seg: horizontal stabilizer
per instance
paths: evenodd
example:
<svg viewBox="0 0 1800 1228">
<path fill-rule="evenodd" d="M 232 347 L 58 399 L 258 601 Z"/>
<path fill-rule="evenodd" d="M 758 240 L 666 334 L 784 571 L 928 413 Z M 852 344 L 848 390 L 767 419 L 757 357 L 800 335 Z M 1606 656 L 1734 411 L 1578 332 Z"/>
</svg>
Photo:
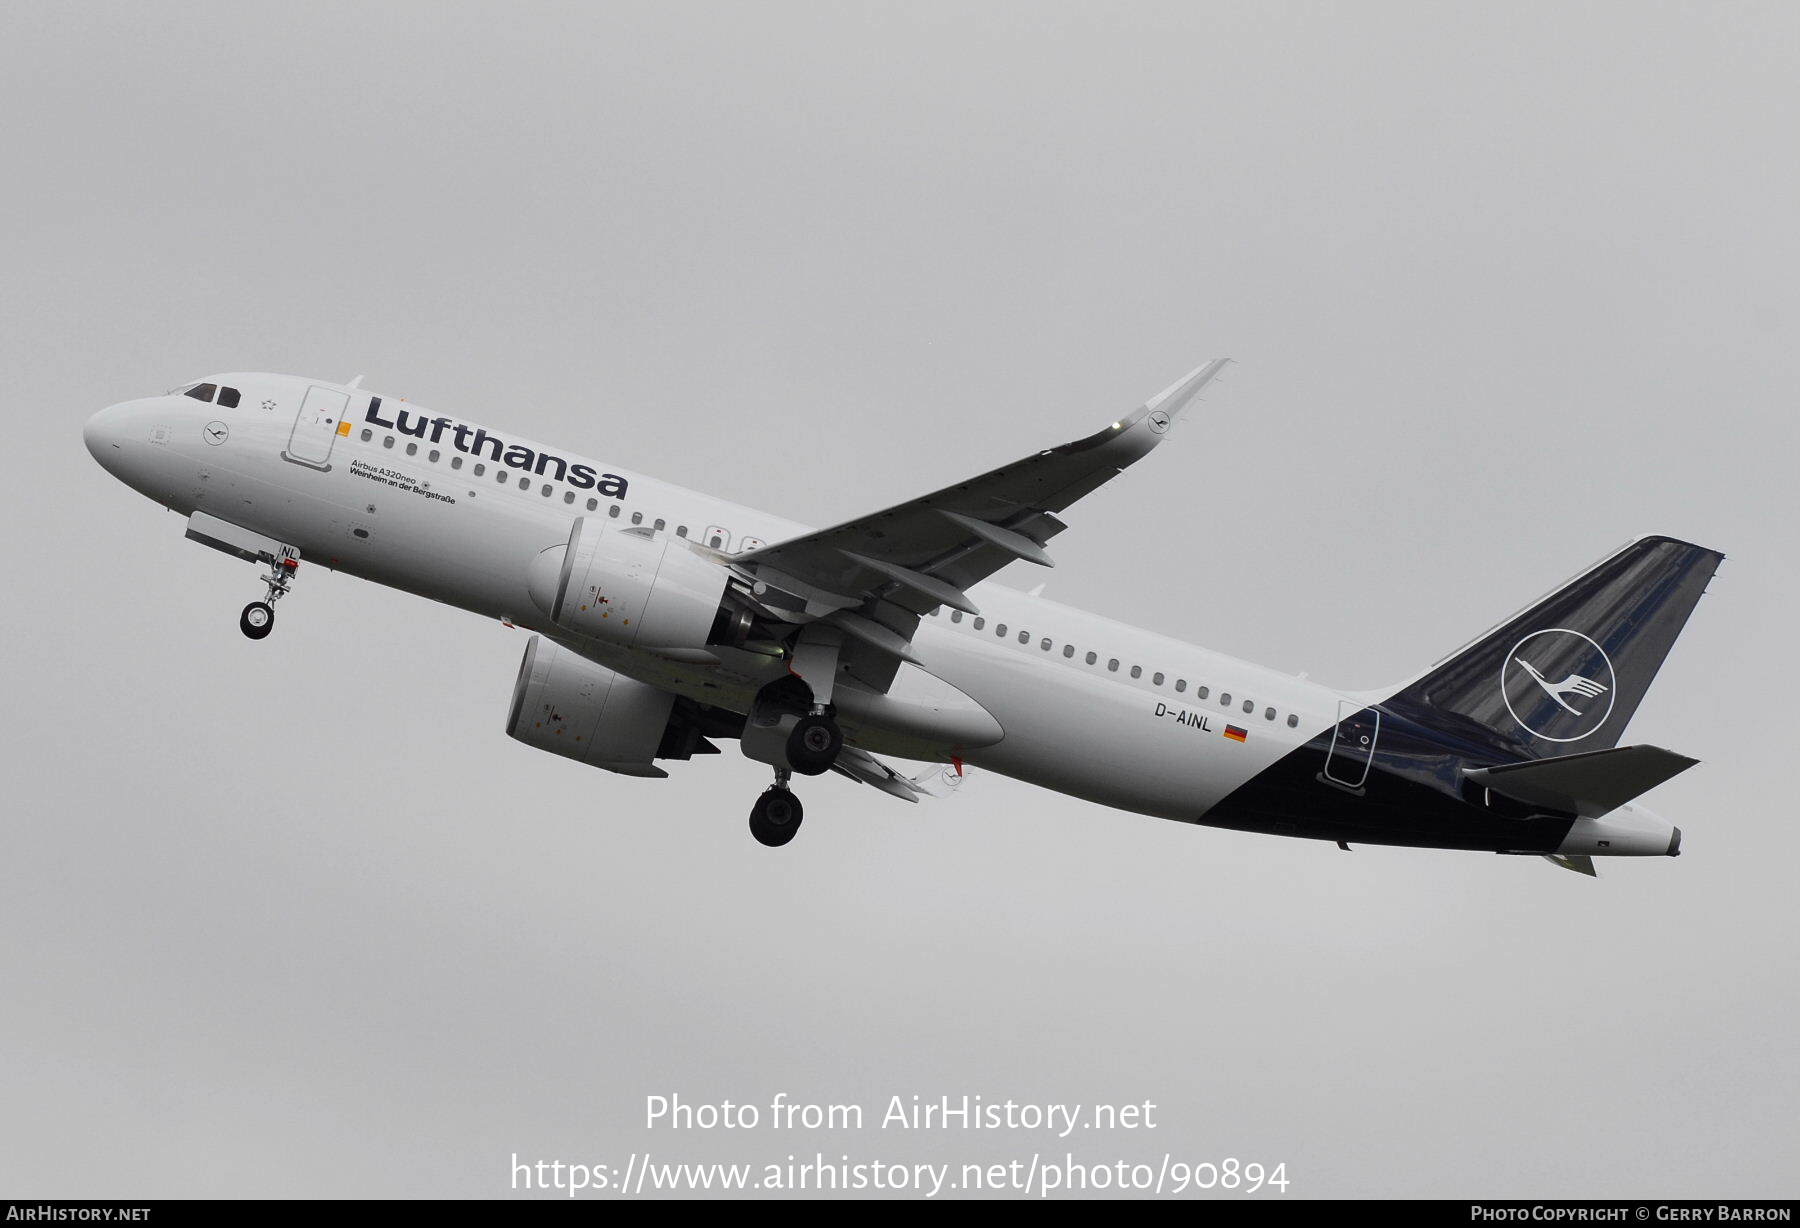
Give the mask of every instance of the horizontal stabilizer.
<svg viewBox="0 0 1800 1228">
<path fill-rule="evenodd" d="M 1658 747 L 1645 745 L 1621 747 L 1469 770 L 1465 774 L 1476 783 L 1519 801 L 1589 818 L 1603 816 L 1694 765 L 1697 760 Z"/>
</svg>

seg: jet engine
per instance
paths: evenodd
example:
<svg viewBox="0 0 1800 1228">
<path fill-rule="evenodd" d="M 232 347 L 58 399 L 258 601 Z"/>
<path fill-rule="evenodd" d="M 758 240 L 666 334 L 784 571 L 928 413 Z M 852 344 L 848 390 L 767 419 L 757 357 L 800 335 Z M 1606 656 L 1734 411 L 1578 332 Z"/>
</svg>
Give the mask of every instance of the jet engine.
<svg viewBox="0 0 1800 1228">
<path fill-rule="evenodd" d="M 567 543 L 544 551 L 532 562 L 529 577 L 531 599 L 560 627 L 622 647 L 671 652 L 703 650 L 706 644 L 740 645 L 749 634 L 754 617 L 746 605 L 727 599 L 733 580 L 727 569 L 698 552 L 685 539 L 643 528 L 620 529 L 595 518 L 577 518 Z"/>
<path fill-rule="evenodd" d="M 512 698 L 506 733 L 527 745 L 620 774 L 664 778 L 668 772 L 652 763 L 656 759 L 687 759 L 696 754 L 719 753 L 706 736 L 736 736 L 744 718 L 705 707 L 612 671 L 538 635 L 528 642 Z"/>
</svg>

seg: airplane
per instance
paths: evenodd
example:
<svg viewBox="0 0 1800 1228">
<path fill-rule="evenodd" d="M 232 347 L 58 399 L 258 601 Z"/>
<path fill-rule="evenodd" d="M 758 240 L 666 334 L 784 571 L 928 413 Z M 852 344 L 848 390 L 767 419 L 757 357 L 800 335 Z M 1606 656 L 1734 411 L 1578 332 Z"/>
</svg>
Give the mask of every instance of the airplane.
<svg viewBox="0 0 1800 1228">
<path fill-rule="evenodd" d="M 186 537 L 263 568 L 264 597 L 243 608 L 239 629 L 254 641 L 267 636 L 305 561 L 448 604 L 531 632 L 511 697 L 505 731 L 524 744 L 617 774 L 651 778 L 730 739 L 774 775 L 749 814 L 753 838 L 771 848 L 790 842 L 804 819 L 792 779 L 834 771 L 905 801 L 950 794 L 976 768 L 1118 809 L 1187 823 L 1335 842 L 1537 855 L 1589 876 L 1598 857 L 1679 855 L 1682 833 L 1636 800 L 1697 761 L 1653 745 L 1619 745 L 1624 729 L 1724 555 L 1669 536 L 1640 536 L 1417 675 L 1371 691 L 1339 690 L 990 582 L 1011 563 L 1054 566 L 1047 549 L 1073 505 L 1160 446 L 1229 361 L 1212 360 L 1096 433 L 883 510 L 818 530 L 360 386 L 262 372 L 218 375 L 101 410 L 84 425 L 85 446 L 112 477 L 186 517 Z M 915 777 L 887 760 L 931 765 Z"/>
</svg>

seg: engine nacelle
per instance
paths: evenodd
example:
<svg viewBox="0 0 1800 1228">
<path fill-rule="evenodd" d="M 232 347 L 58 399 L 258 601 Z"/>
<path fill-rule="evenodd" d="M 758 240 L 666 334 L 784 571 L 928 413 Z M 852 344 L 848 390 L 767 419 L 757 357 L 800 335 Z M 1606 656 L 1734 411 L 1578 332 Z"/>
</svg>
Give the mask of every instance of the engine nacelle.
<svg viewBox="0 0 1800 1228">
<path fill-rule="evenodd" d="M 618 529 L 599 519 L 577 518 L 568 543 L 542 552 L 530 567 L 530 597 L 558 626 L 626 648 L 685 650 L 702 649 L 707 643 L 740 643 L 749 625 L 749 616 L 724 600 L 731 577 L 725 568 L 695 552 L 684 539 L 642 528 Z"/>
<path fill-rule="evenodd" d="M 715 749 L 701 739 L 675 739 L 671 716 L 676 696 L 617 673 L 541 637 L 533 636 L 527 647 L 512 697 L 507 734 L 525 744 L 614 772 L 636 776 L 665 777 L 667 772 L 653 763 L 654 758 L 681 758 Z"/>
</svg>

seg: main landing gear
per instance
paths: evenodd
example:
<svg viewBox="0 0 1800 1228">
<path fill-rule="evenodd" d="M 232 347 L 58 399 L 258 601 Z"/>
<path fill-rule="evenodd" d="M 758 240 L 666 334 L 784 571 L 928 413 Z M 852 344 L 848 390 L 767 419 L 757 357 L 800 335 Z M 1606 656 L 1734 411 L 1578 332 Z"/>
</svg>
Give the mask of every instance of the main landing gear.
<svg viewBox="0 0 1800 1228">
<path fill-rule="evenodd" d="M 268 562 L 269 574 L 265 577 L 266 593 L 264 600 L 250 603 L 241 612 L 239 626 L 244 635 L 253 640 L 265 638 L 272 632 L 274 624 L 274 604 L 288 593 L 299 564 L 299 551 L 293 547 L 284 545 L 277 556 Z"/>
<path fill-rule="evenodd" d="M 815 777 L 831 769 L 844 749 L 844 737 L 831 703 L 832 685 L 839 667 L 840 633 L 834 628 L 810 627 L 797 639 L 788 673 L 762 687 L 751 707 L 739 745 L 747 757 L 774 767 L 775 783 L 758 798 L 748 821 L 753 837 L 764 846 L 779 847 L 792 840 L 802 820 L 803 808 L 788 786 L 793 773 Z"/>
<path fill-rule="evenodd" d="M 792 840 L 802 822 L 805 809 L 788 785 L 792 774 L 819 775 L 829 770 L 843 748 L 843 735 L 835 719 L 827 712 L 814 712 L 800 718 L 793 726 L 786 741 L 785 752 L 789 767 L 775 768 L 775 783 L 758 798 L 750 813 L 749 826 L 754 839 L 767 847 L 779 847 Z"/>
<path fill-rule="evenodd" d="M 843 736 L 836 722 L 829 713 L 814 711 L 796 722 L 787 739 L 786 756 L 793 770 L 805 775 L 820 775 L 829 770 L 842 748 Z"/>
<path fill-rule="evenodd" d="M 753 837 L 764 846 L 779 847 L 791 841 L 802 823 L 804 812 L 802 804 L 788 787 L 789 773 L 783 769 L 776 769 L 775 783 L 758 798 L 750 813 L 749 824 Z"/>
<path fill-rule="evenodd" d="M 819 775 L 829 770 L 843 748 L 843 734 L 830 712 L 814 712 L 800 718 L 791 729 L 785 743 L 785 756 L 789 766 L 775 768 L 775 783 L 759 797 L 751 811 L 749 825 L 754 838 L 764 846 L 779 847 L 792 840 L 803 820 L 803 805 L 788 786 L 792 773 Z"/>
</svg>

